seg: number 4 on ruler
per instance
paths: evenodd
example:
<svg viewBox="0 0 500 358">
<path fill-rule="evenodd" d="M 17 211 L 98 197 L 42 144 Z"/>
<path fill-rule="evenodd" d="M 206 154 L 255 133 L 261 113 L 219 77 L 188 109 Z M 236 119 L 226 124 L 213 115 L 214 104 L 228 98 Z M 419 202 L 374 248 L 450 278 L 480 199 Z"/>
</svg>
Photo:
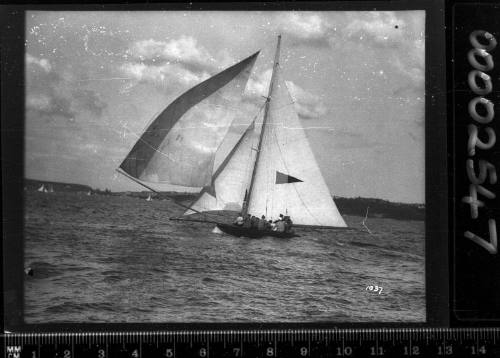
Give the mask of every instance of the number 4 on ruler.
<svg viewBox="0 0 500 358">
<path fill-rule="evenodd" d="M 496 224 L 496 219 L 489 219 L 488 222 L 489 226 L 489 230 L 490 242 L 488 242 L 484 239 L 473 233 L 469 231 L 465 231 L 464 236 L 486 249 L 490 253 L 495 255 L 498 251 L 497 239 Z"/>
</svg>

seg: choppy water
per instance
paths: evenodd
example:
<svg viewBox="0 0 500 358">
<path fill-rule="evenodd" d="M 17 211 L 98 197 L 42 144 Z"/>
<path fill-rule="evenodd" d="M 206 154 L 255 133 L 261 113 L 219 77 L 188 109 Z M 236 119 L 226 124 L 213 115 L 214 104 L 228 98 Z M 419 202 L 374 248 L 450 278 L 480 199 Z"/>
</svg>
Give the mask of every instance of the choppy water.
<svg viewBox="0 0 500 358">
<path fill-rule="evenodd" d="M 168 217 L 181 213 L 182 209 L 167 200 L 148 202 L 142 199 L 123 196 L 88 196 L 76 193 L 52 193 L 26 192 L 25 264 L 34 269 L 34 276 L 25 280 L 25 315 L 27 323 L 82 322 L 228 322 L 397 321 L 425 321 L 424 252 L 424 222 L 369 218 L 367 224 L 374 235 L 355 231 L 299 230 L 300 237 L 289 239 L 266 238 L 260 239 L 239 238 L 211 233 L 214 224 L 171 222 Z M 362 217 L 346 216 L 348 226 L 361 228 Z M 367 285 L 383 286 L 381 295 L 366 290 Z"/>
</svg>

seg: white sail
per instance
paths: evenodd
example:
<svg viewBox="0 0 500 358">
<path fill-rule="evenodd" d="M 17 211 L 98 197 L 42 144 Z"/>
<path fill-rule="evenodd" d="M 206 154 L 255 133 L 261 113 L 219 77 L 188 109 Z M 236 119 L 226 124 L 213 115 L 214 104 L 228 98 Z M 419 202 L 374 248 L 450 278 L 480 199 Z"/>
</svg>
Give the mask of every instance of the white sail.
<svg viewBox="0 0 500 358">
<path fill-rule="evenodd" d="M 150 183 L 165 183 L 193 187 L 203 187 L 211 184 L 215 155 L 233 120 L 242 115 L 243 93 L 251 71 L 257 57 L 258 52 L 201 83 L 187 91 L 170 104 L 148 127 L 136 143 L 119 167 L 128 175 L 139 180 Z"/>
<path fill-rule="evenodd" d="M 149 195 L 146 199 L 146 201 L 152 201 L 151 194 L 149 194 Z"/>
<path fill-rule="evenodd" d="M 280 214 L 289 215 L 295 224 L 319 226 L 345 227 L 346 225 L 334 202 L 316 161 L 296 112 L 293 101 L 284 82 L 279 65 L 275 65 L 270 94 L 266 123 L 263 130 L 258 161 L 256 165 L 253 183 L 249 200 L 248 213 L 259 217 L 263 215 L 271 219 L 277 219 Z"/>
<path fill-rule="evenodd" d="M 36 190 L 40 192 L 45 192 L 45 188 L 43 184 L 42 183 L 41 187 L 40 187 Z"/>
<path fill-rule="evenodd" d="M 232 150 L 218 168 L 213 177 L 213 183 L 211 187 L 203 189 L 198 197 L 190 207 L 195 210 L 187 210 L 183 215 L 188 215 L 199 212 L 218 210 L 241 211 L 246 189 L 249 187 L 251 174 L 254 166 L 257 138 L 254 122 L 252 122 Z"/>
</svg>

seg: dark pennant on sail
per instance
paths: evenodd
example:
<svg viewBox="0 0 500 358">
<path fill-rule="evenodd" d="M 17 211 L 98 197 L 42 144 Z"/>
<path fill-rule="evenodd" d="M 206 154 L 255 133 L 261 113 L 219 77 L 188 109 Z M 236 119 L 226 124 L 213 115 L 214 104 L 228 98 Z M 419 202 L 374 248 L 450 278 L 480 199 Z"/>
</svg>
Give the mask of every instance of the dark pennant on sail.
<svg viewBox="0 0 500 358">
<path fill-rule="evenodd" d="M 301 182 L 303 181 L 299 179 L 289 175 L 276 171 L 276 184 L 283 184 L 292 183 Z"/>
</svg>

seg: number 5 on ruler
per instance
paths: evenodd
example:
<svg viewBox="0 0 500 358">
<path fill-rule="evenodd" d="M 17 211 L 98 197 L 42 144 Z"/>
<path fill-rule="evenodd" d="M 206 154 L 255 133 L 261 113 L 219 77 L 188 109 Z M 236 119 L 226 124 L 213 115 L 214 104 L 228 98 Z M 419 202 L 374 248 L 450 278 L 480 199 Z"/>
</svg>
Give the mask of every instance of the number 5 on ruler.
<svg viewBox="0 0 500 358">
<path fill-rule="evenodd" d="M 489 219 L 488 222 L 489 226 L 489 230 L 490 242 L 488 242 L 482 238 L 475 234 L 469 231 L 464 232 L 464 236 L 486 249 L 490 253 L 495 255 L 498 251 L 497 239 L 496 224 L 496 219 Z"/>
</svg>

